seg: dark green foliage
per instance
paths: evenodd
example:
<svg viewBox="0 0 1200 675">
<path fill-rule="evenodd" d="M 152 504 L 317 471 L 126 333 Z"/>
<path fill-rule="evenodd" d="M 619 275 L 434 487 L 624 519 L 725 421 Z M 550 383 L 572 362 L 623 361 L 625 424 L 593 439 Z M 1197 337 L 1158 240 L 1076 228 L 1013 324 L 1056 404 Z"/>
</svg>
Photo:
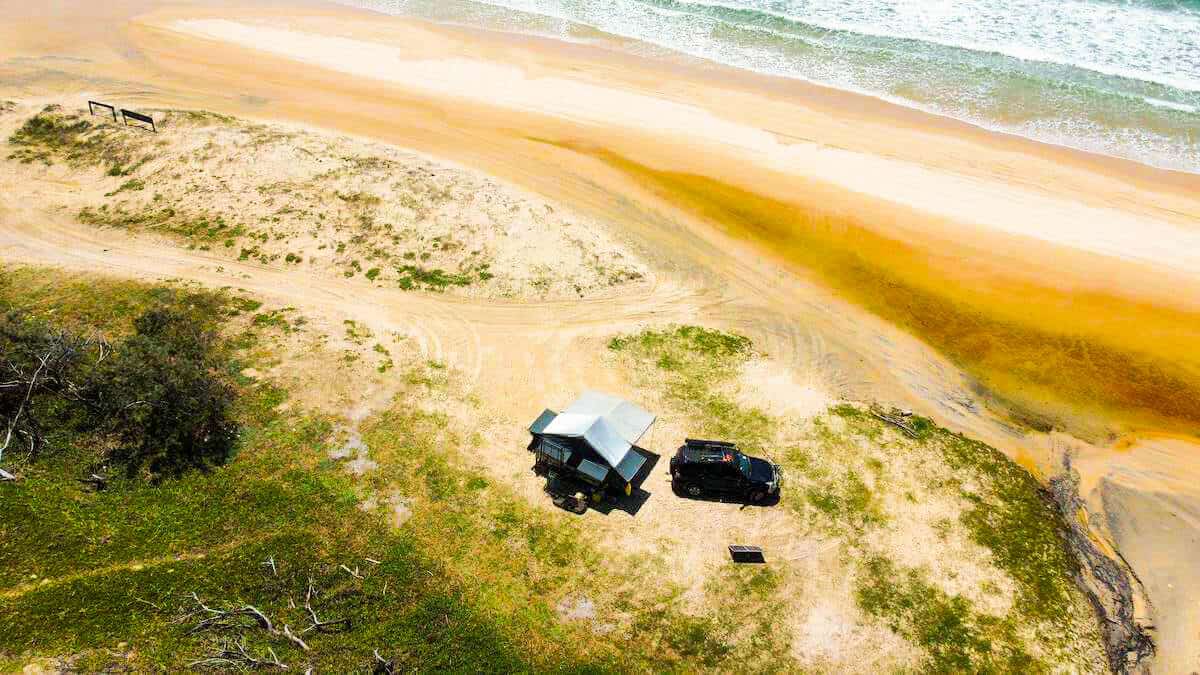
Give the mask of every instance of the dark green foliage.
<svg viewBox="0 0 1200 675">
<path fill-rule="evenodd" d="M 118 346 L 113 355 L 98 364 L 91 373 L 83 396 L 93 404 L 106 432 L 118 442 L 110 457 L 132 474 L 144 471 L 154 476 L 175 475 L 187 470 L 222 464 L 231 453 L 238 429 L 228 416 L 235 394 L 227 379 L 219 375 L 226 367 L 217 335 L 178 309 L 152 309 L 135 320 L 135 333 Z"/>
<path fill-rule="evenodd" d="M 16 420 L 16 432 L 28 449 L 27 458 L 36 459 L 45 452 L 62 452 L 81 445 L 93 449 L 95 462 L 115 461 L 128 472 L 159 476 L 222 463 L 231 453 L 237 429 L 228 416 L 235 394 L 226 374 L 230 369 L 224 349 L 214 331 L 214 307 L 202 304 L 195 307 L 173 308 L 160 306 L 145 310 L 133 323 L 133 333 L 114 345 L 49 325 L 44 319 L 11 309 L 0 320 L 0 357 L 6 370 L 15 373 L 8 386 L 0 387 L 0 418 L 8 429 Z"/>
</svg>

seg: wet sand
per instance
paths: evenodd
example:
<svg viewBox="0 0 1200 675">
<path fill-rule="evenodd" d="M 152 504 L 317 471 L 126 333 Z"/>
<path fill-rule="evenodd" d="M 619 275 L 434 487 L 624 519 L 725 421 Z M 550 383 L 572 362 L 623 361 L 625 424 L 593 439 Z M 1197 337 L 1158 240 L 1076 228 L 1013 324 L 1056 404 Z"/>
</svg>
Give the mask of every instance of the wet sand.
<svg viewBox="0 0 1200 675">
<path fill-rule="evenodd" d="M 53 10 L 0 1 L 0 80 L 7 98 L 82 91 L 133 106 L 180 106 L 307 123 L 386 140 L 472 165 L 601 217 L 658 258 L 663 269 L 686 280 L 692 275 L 748 308 L 725 318 L 768 333 L 801 324 L 837 357 L 837 395 L 901 402 L 1029 460 L 1036 471 L 1054 472 L 1065 445 L 1044 434 L 1014 432 L 1010 419 L 1015 406 L 1035 424 L 1048 418 L 1076 432 L 1086 495 L 1106 514 L 1112 535 L 1147 585 L 1160 628 L 1167 665 L 1196 661 L 1197 589 L 1180 590 L 1178 561 L 1200 562 L 1195 533 L 1200 495 L 1161 479 L 1164 465 L 1197 466 L 1197 446 L 1187 438 L 1163 446 L 1154 433 L 1198 428 L 1200 309 L 1200 178 L 1000 135 L 843 92 L 684 62 L 653 62 L 590 46 L 432 26 L 305 3 L 156 8 L 154 1 L 80 7 L 80 21 L 64 25 Z M 1180 536 L 1163 535 L 1146 524 L 1162 517 L 1154 508 L 1177 515 Z M 1119 386 L 1126 376 L 1141 388 Z M 991 391 L 981 396 L 972 379 Z M 988 410 L 998 399 L 1010 407 Z"/>
</svg>

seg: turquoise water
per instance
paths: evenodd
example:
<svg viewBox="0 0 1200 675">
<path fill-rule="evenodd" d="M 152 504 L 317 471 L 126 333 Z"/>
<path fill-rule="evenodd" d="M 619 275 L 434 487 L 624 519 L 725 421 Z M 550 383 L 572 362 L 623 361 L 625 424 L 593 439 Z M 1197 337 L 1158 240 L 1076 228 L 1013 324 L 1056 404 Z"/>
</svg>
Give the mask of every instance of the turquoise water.
<svg viewBox="0 0 1200 675">
<path fill-rule="evenodd" d="M 662 0 L 344 0 L 346 4 L 441 21 L 569 39 L 584 39 L 595 30 L 636 40 L 633 51 L 667 50 L 753 71 L 807 80 L 859 92 L 996 129 L 1050 142 L 1127 158 L 1163 167 L 1200 172 L 1200 0 Z"/>
</svg>

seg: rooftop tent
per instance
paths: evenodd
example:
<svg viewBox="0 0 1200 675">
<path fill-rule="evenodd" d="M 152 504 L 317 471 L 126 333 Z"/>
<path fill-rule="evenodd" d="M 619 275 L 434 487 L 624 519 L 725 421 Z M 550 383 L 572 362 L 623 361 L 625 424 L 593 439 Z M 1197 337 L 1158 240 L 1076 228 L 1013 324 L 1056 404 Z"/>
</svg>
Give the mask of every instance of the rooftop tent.
<svg viewBox="0 0 1200 675">
<path fill-rule="evenodd" d="M 529 427 L 529 431 L 535 434 L 540 434 L 544 433 L 546 427 L 550 422 L 554 420 L 557 415 L 553 410 L 545 409 L 539 416 Z"/>
<path fill-rule="evenodd" d="M 636 454 L 626 461 L 632 447 L 646 432 L 656 419 L 654 415 L 634 404 L 619 398 L 588 390 L 560 414 L 546 422 L 547 413 L 543 413 L 531 427 L 542 427 L 539 433 L 574 438 L 582 438 L 612 467 L 627 481 L 633 478 L 644 462 L 644 458 Z"/>
</svg>

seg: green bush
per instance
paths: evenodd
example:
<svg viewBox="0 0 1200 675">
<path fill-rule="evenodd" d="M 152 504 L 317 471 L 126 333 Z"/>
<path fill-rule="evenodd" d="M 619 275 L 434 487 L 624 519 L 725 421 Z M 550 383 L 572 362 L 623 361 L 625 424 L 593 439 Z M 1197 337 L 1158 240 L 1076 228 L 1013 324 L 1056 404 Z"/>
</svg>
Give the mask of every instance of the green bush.
<svg viewBox="0 0 1200 675">
<path fill-rule="evenodd" d="M 27 445 L 29 458 L 79 445 L 100 449 L 98 461 L 112 461 L 130 474 L 157 478 L 222 463 L 230 456 L 238 430 L 229 413 L 236 395 L 229 381 L 227 353 L 211 324 L 195 311 L 155 306 L 134 319 L 134 333 L 113 346 L 101 340 L 86 339 L 19 312 L 8 312 L 0 323 L 0 362 L 14 376 L 0 388 L 0 419 Z"/>
<path fill-rule="evenodd" d="M 135 334 L 126 340 L 112 357 L 101 362 L 92 373 L 87 394 L 99 409 L 111 434 L 120 442 L 111 456 L 131 474 L 146 471 L 153 475 L 178 474 L 186 470 L 223 463 L 230 456 L 238 431 L 228 414 L 236 395 L 228 381 L 218 375 L 224 366 L 216 333 L 193 322 L 185 312 L 173 309 L 152 309 L 135 320 Z"/>
</svg>

